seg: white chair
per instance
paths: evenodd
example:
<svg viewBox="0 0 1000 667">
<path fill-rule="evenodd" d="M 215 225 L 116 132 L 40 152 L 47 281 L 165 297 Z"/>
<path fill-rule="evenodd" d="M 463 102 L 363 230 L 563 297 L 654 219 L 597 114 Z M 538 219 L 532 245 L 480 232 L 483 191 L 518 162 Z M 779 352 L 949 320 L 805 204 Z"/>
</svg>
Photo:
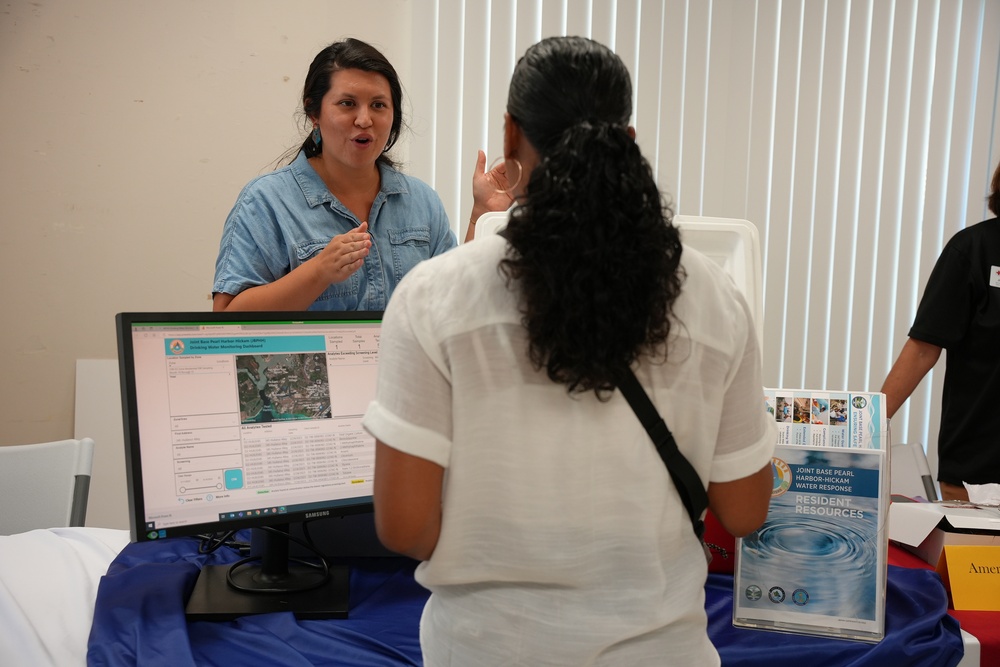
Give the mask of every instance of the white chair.
<svg viewBox="0 0 1000 667">
<path fill-rule="evenodd" d="M 682 242 L 710 258 L 730 275 L 746 300 L 754 319 L 759 346 L 763 349 L 763 274 L 760 241 L 756 227 L 749 220 L 682 215 L 675 215 L 673 221 L 680 231 Z"/>
<path fill-rule="evenodd" d="M 921 497 L 929 501 L 935 501 L 939 499 L 936 487 L 927 460 L 923 444 L 918 442 L 892 444 L 890 450 L 890 486 L 892 494 L 901 495 L 911 498 Z"/>
<path fill-rule="evenodd" d="M 0 514 L 0 535 L 11 535 L 35 529 L 84 525 L 86 514 L 93 460 L 94 442 L 91 438 L 83 438 L 36 444 L 0 446 L 0 501 L 3 510 Z"/>
<path fill-rule="evenodd" d="M 504 211 L 488 212 L 480 216 L 477 220 L 473 238 L 477 239 L 492 235 L 497 233 L 505 227 L 509 218 L 509 209 Z"/>
</svg>

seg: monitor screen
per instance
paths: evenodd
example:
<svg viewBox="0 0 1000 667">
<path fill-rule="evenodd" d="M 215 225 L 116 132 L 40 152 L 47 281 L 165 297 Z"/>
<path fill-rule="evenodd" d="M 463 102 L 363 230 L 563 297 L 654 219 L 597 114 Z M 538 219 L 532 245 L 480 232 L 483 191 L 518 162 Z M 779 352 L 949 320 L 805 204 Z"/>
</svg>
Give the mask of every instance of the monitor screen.
<svg viewBox="0 0 1000 667">
<path fill-rule="evenodd" d="M 207 312 L 201 313 L 120 313 L 117 322 L 132 541 L 145 541 L 275 525 L 287 534 L 289 525 L 311 519 L 372 511 L 374 440 L 361 428 L 362 417 L 375 392 L 381 312 L 300 312 L 252 313 Z M 260 572 L 250 565 L 247 586 L 275 593 L 274 573 L 265 573 L 266 584 L 259 584 Z M 288 549 L 279 531 L 269 557 L 284 568 Z M 330 582 L 317 583 L 307 570 L 305 583 L 287 582 L 291 594 L 301 594 L 297 587 L 322 588 Z M 306 610 L 300 616 L 315 617 L 343 614 Z M 250 599 L 250 611 L 237 611 L 228 617 L 254 613 L 259 600 Z M 230 572 L 223 588 L 235 588 Z"/>
</svg>

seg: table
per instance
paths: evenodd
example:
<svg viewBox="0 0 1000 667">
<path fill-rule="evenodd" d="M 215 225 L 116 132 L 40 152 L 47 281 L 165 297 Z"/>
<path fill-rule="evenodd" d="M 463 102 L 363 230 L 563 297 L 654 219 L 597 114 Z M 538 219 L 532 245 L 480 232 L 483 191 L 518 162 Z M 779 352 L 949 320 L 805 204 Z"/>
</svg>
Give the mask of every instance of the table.
<svg viewBox="0 0 1000 667">
<path fill-rule="evenodd" d="M 183 604 L 202 565 L 233 562 L 238 556 L 226 548 L 207 555 L 197 553 L 197 540 L 180 538 L 158 542 L 130 544 L 118 555 L 100 585 L 88 649 L 88 665 L 113 667 L 120 665 L 165 666 L 256 665 L 366 667 L 421 665 L 417 622 L 428 593 L 413 580 L 414 561 L 402 558 L 355 559 L 351 563 L 351 617 L 343 620 L 298 620 L 290 613 L 257 615 L 226 622 L 186 622 Z M 957 665 L 963 652 L 957 619 L 947 613 L 947 597 L 936 573 L 926 568 L 890 565 L 888 575 L 886 638 L 878 644 L 734 628 L 731 623 L 732 575 L 711 574 L 705 588 L 710 635 L 727 667 L 771 666 L 783 657 L 798 659 L 808 654 L 810 667 L 852 666 L 937 667 Z"/>
</svg>

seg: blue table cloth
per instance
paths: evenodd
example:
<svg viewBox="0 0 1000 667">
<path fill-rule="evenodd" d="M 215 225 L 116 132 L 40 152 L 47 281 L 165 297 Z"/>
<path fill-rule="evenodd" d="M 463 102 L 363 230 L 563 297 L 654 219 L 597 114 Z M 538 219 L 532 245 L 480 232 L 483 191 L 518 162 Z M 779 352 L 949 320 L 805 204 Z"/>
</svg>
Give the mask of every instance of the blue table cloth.
<svg viewBox="0 0 1000 667">
<path fill-rule="evenodd" d="M 186 622 L 184 605 L 202 565 L 234 562 L 239 554 L 224 548 L 210 554 L 199 554 L 195 539 L 173 539 L 129 545 L 119 554 L 100 583 L 88 649 L 88 664 L 95 667 L 132 665 L 174 667 L 256 665 L 366 667 L 421 665 L 418 631 L 419 617 L 428 593 L 413 580 L 414 561 L 402 558 L 354 559 L 351 563 L 350 618 L 333 620 L 298 620 L 290 613 L 256 615 L 225 622 Z M 706 608 L 709 614 L 709 633 L 726 667 L 744 667 L 788 663 L 817 667 L 838 666 L 949 667 L 958 664 L 964 651 L 957 621 L 947 614 L 947 595 L 936 572 L 888 566 L 886 637 L 878 644 L 736 628 L 732 626 L 732 576 L 712 573 L 706 585 Z"/>
</svg>

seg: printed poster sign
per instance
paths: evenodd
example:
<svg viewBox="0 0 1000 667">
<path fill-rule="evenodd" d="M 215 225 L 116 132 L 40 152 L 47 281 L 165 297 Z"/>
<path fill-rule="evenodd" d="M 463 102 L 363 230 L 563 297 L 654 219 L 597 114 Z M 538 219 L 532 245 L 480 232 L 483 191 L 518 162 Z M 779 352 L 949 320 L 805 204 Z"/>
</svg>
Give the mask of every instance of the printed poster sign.
<svg viewBox="0 0 1000 667">
<path fill-rule="evenodd" d="M 887 514 L 885 454 L 883 450 L 777 445 L 773 460 L 774 484 L 769 512 L 764 525 L 752 535 L 738 540 L 734 587 L 734 624 L 740 626 L 879 642 L 884 634 L 886 551 L 882 519 Z"/>
</svg>

